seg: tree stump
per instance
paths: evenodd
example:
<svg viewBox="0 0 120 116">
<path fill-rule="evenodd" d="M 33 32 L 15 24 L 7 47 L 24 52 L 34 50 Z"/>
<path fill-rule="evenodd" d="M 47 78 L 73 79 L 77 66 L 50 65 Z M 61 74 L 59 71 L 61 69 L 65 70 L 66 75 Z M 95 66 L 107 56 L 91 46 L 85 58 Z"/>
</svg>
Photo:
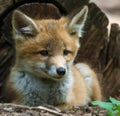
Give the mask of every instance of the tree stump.
<svg viewBox="0 0 120 116">
<path fill-rule="evenodd" d="M 107 49 L 103 49 L 105 50 L 107 54 L 106 58 L 105 67 L 103 71 L 102 69 L 103 77 L 104 77 L 103 80 L 104 83 L 103 88 L 105 88 L 105 95 L 108 99 L 110 94 L 112 96 L 120 99 L 120 26 L 117 24 L 112 24 L 111 29 L 109 40 L 107 45 Z M 104 57 L 103 55 L 102 57 Z M 101 61 L 102 63 L 102 60 Z"/>
</svg>

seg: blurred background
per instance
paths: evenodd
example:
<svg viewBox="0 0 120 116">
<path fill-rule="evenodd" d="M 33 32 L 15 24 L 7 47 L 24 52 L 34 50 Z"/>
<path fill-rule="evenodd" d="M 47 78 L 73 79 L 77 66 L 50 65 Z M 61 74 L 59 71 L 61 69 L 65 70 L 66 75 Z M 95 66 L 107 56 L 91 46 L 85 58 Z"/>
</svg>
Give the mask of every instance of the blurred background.
<svg viewBox="0 0 120 116">
<path fill-rule="evenodd" d="M 110 23 L 118 23 L 120 26 L 120 0 L 91 0 L 91 2 L 93 2 L 97 4 L 102 10 L 104 13 L 105 11 L 105 13 L 109 19 Z"/>
</svg>

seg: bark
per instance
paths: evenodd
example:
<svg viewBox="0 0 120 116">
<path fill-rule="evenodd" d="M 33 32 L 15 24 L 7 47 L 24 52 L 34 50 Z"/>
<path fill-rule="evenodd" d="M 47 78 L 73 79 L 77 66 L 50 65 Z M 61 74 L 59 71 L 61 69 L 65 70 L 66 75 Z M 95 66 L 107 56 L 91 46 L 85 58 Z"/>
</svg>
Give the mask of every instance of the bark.
<svg viewBox="0 0 120 116">
<path fill-rule="evenodd" d="M 120 26 L 117 24 L 112 24 L 111 29 L 111 31 L 108 44 L 107 47 L 107 52 L 106 63 L 105 67 L 103 71 L 103 76 L 104 76 L 103 80 L 104 84 L 104 88 L 106 88 L 105 91 L 105 95 L 108 99 L 109 95 L 110 95 L 114 97 L 119 97 L 120 99 Z"/>
</svg>

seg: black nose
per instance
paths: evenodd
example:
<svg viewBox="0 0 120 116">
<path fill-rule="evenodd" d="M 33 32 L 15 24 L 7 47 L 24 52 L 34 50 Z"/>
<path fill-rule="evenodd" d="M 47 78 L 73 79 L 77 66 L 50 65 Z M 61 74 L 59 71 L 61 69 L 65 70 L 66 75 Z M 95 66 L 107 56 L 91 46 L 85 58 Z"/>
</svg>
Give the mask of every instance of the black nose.
<svg viewBox="0 0 120 116">
<path fill-rule="evenodd" d="M 58 75 L 62 76 L 66 73 L 66 69 L 62 67 L 61 67 L 56 70 Z"/>
</svg>

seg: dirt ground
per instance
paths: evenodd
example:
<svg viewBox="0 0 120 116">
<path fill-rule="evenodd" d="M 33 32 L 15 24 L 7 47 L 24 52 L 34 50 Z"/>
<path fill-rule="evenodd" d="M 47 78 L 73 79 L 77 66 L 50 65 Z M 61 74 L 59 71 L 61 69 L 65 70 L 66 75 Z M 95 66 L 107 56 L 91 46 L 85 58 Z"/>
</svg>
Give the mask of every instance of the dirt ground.
<svg viewBox="0 0 120 116">
<path fill-rule="evenodd" d="M 76 107 L 70 110 L 66 111 L 64 111 L 64 112 L 54 107 L 50 106 L 42 107 L 44 106 L 35 107 L 31 107 L 19 105 L 11 104 L 0 104 L 0 116 L 104 116 L 106 115 L 106 111 L 103 109 L 101 109 L 97 107 L 89 107 L 91 106 L 87 107 L 88 106 L 82 107 Z"/>
</svg>

